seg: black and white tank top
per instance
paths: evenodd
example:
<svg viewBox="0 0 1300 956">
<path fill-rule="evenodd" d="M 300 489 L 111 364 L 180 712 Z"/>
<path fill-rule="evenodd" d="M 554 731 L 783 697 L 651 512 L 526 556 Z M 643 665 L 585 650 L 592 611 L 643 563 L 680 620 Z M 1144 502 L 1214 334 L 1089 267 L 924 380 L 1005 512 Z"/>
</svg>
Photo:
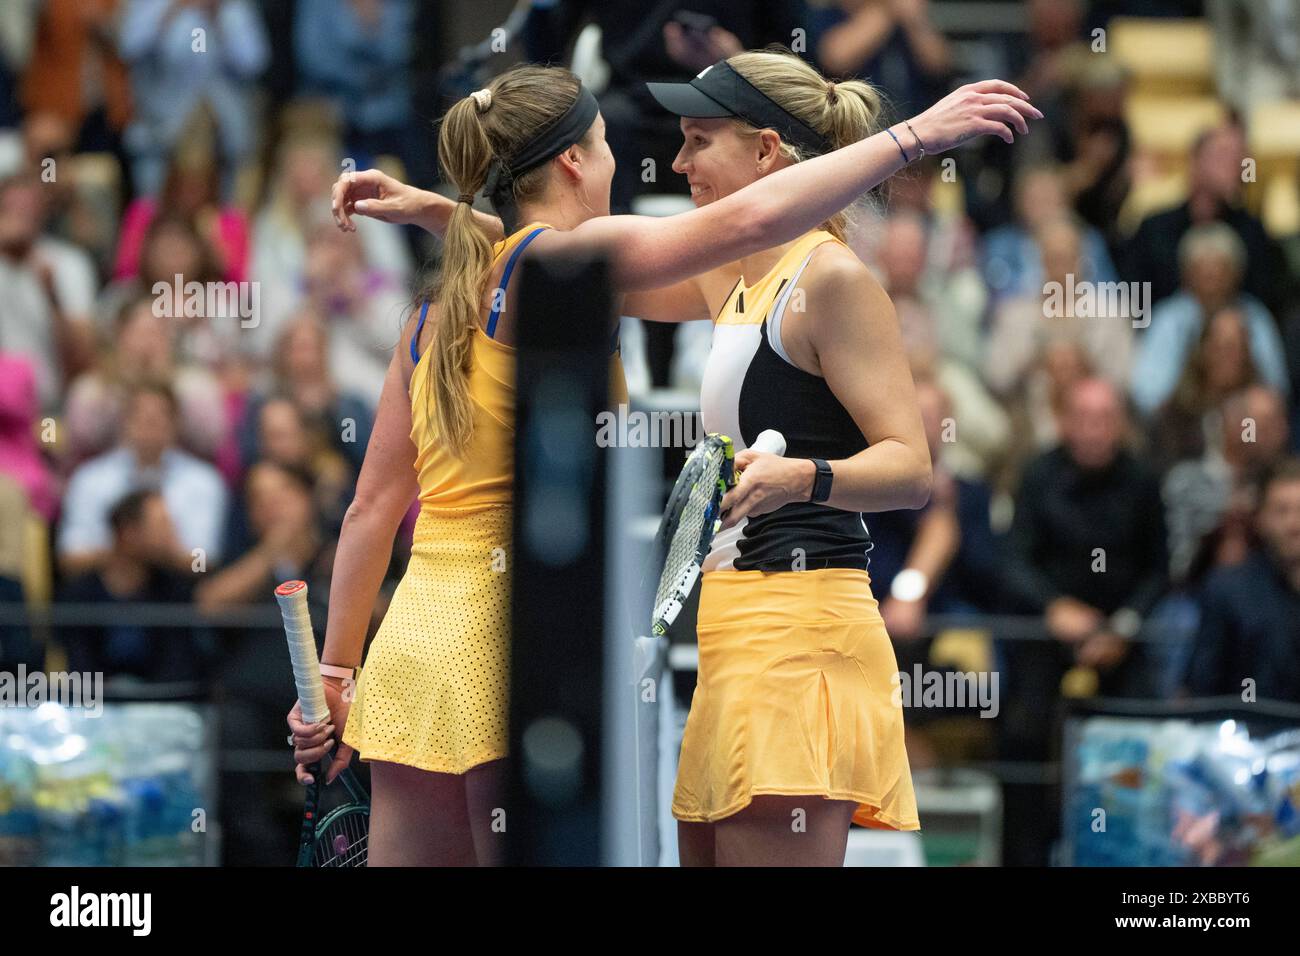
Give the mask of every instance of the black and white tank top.
<svg viewBox="0 0 1300 956">
<path fill-rule="evenodd" d="M 798 281 L 817 246 L 838 240 L 826 231 L 815 231 L 799 239 L 764 277 L 747 287 L 742 276 L 715 321 L 714 335 L 700 393 L 704 430 L 729 435 L 740 452 L 765 429 L 777 429 L 787 439 L 786 457 L 844 459 L 862 451 L 868 444 L 848 411 L 838 401 L 824 379 L 799 369 L 790 359 L 781 341 L 782 321 L 788 308 L 799 308 Z M 750 518 L 716 536 L 702 570 L 750 570 L 781 571 L 844 568 L 866 569 L 872 544 L 862 514 L 799 501 L 765 515 Z"/>
</svg>

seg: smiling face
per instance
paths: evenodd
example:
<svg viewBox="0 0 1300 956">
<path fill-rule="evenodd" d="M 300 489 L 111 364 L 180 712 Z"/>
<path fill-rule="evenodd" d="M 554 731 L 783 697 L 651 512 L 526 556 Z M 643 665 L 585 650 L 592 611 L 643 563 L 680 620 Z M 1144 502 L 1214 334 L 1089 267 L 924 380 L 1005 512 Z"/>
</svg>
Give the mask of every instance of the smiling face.
<svg viewBox="0 0 1300 956">
<path fill-rule="evenodd" d="M 683 144 L 673 163 L 673 170 L 687 177 L 693 202 L 699 207 L 731 194 L 752 183 L 768 172 L 785 164 L 777 152 L 775 159 L 770 156 L 769 137 L 743 136 L 731 118 L 703 119 L 683 118 L 680 123 L 684 139 Z M 760 169 L 766 162 L 772 169 Z"/>
</svg>

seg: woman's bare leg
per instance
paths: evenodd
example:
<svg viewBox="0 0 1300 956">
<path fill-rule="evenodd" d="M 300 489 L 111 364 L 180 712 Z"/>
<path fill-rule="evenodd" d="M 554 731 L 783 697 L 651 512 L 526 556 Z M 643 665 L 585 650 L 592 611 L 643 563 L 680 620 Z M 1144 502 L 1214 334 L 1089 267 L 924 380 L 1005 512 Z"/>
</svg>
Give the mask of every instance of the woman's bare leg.
<svg viewBox="0 0 1300 956">
<path fill-rule="evenodd" d="M 857 805 L 850 801 L 834 801 L 813 795 L 803 796 L 756 796 L 744 810 L 715 823 L 715 865 L 722 866 L 843 866 L 851 819 Z"/>
<path fill-rule="evenodd" d="M 470 833 L 478 866 L 500 866 L 504 861 L 504 845 L 507 821 L 504 807 L 506 762 L 503 758 L 471 768 L 464 776 Z"/>
<path fill-rule="evenodd" d="M 715 847 L 714 824 L 677 821 L 679 861 L 681 867 L 713 867 L 715 863 Z"/>
<path fill-rule="evenodd" d="M 466 802 L 464 775 L 434 773 L 391 762 L 374 761 L 370 764 L 372 788 L 371 823 L 369 842 L 368 866 L 474 866 L 476 861 Z"/>
</svg>

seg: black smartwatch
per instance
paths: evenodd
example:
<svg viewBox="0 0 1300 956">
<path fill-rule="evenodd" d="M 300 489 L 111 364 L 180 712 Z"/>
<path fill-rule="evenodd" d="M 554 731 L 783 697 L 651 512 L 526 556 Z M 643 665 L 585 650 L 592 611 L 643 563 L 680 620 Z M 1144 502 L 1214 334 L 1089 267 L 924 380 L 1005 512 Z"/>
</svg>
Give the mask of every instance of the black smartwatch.
<svg viewBox="0 0 1300 956">
<path fill-rule="evenodd" d="M 826 460 L 818 458 L 812 458 L 816 471 L 813 487 L 809 501 L 813 503 L 825 502 L 829 497 L 831 492 L 833 477 L 832 469 Z"/>
</svg>

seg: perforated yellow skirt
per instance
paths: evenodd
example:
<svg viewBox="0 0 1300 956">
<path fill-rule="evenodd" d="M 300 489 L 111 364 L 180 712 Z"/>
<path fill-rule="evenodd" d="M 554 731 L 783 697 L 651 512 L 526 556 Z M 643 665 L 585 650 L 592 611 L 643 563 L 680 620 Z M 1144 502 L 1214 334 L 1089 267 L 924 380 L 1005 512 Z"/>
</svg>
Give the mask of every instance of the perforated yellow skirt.
<svg viewBox="0 0 1300 956">
<path fill-rule="evenodd" d="M 364 662 L 343 737 L 364 759 L 390 761 L 433 772 L 462 773 L 476 765 L 506 756 L 510 589 L 504 559 L 510 544 L 510 506 L 421 512 L 416 525 L 410 562 Z"/>
<path fill-rule="evenodd" d="M 719 571 L 703 575 L 698 628 L 699 672 L 682 746 L 672 812 L 682 822 L 714 822 L 744 809 L 757 795 L 812 795 L 858 803 L 853 822 L 867 827 L 906 830 L 920 829 L 904 740 L 903 713 L 895 693 L 896 659 L 865 570 L 827 569 L 797 572 Z"/>
</svg>

